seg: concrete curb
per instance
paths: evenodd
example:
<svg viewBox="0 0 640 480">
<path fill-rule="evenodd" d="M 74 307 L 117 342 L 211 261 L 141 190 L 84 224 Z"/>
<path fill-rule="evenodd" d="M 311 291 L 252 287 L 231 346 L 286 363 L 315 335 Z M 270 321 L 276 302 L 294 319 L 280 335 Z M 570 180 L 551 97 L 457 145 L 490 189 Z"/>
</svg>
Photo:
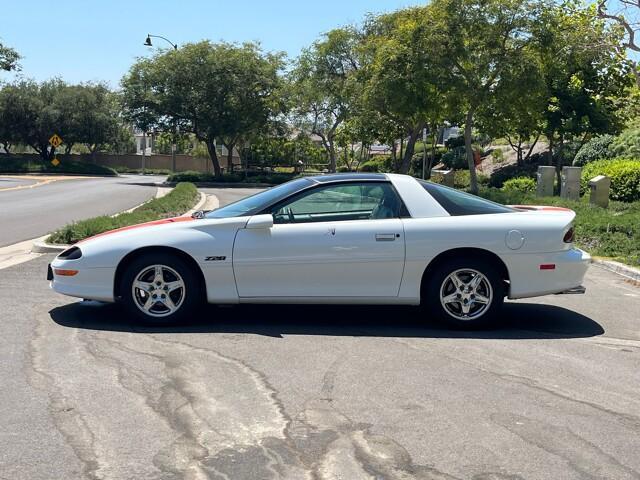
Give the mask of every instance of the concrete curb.
<svg viewBox="0 0 640 480">
<path fill-rule="evenodd" d="M 628 279 L 635 282 L 640 282 L 640 270 L 621 263 L 619 262 L 597 258 L 592 258 L 592 264 L 600 268 L 604 269 Z"/>
<path fill-rule="evenodd" d="M 207 199 L 207 195 L 202 192 L 199 192 L 200 196 L 200 199 L 196 205 L 190 210 L 181 216 L 186 217 L 190 216 L 195 212 L 202 209 L 203 205 L 206 203 Z"/>
</svg>

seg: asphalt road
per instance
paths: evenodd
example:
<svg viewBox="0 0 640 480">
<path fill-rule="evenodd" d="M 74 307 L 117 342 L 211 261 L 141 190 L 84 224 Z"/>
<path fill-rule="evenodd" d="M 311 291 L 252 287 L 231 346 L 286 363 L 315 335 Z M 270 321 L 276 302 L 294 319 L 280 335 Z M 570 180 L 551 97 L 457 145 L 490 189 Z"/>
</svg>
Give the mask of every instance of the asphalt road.
<svg viewBox="0 0 640 480">
<path fill-rule="evenodd" d="M 413 308 L 286 306 L 207 307 L 191 324 L 163 330 L 138 327 L 116 306 L 74 301 L 51 292 L 44 277 L 49 255 L 0 271 L 0 478 L 13 480 L 66 479 L 395 479 L 463 479 L 486 480 L 550 479 L 640 479 L 640 289 L 605 271 L 592 267 L 586 279 L 587 295 L 557 296 L 507 303 L 503 313 L 504 327 L 479 333 L 450 332 L 433 325 L 421 311 Z"/>
<path fill-rule="evenodd" d="M 4 191 L 0 189 L 0 227 L 0 247 L 45 235 L 51 231 L 70 222 L 104 214 L 113 214 L 135 206 L 152 197 L 157 192 L 153 182 L 163 181 L 165 177 L 127 175 L 113 178 L 94 178 L 63 180 L 31 188 Z"/>
</svg>

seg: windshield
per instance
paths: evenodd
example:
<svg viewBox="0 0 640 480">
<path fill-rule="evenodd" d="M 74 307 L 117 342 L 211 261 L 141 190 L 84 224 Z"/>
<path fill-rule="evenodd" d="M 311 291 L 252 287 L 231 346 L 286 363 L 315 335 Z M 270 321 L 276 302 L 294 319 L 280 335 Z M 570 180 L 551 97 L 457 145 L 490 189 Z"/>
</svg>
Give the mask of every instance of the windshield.
<svg viewBox="0 0 640 480">
<path fill-rule="evenodd" d="M 228 218 L 256 214 L 271 205 L 282 200 L 290 195 L 299 191 L 312 184 L 309 179 L 299 178 L 256 194 L 207 213 L 205 218 Z"/>
</svg>

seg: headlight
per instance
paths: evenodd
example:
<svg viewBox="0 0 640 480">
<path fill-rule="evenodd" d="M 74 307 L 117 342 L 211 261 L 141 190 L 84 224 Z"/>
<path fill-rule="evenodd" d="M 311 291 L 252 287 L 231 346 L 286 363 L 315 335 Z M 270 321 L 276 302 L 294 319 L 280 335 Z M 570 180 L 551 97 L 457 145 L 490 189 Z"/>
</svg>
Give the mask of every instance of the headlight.
<svg viewBox="0 0 640 480">
<path fill-rule="evenodd" d="M 69 260 L 73 260 L 78 259 L 82 257 L 82 253 L 79 247 L 74 246 L 64 251 L 59 255 L 58 256 L 59 259 Z"/>
</svg>

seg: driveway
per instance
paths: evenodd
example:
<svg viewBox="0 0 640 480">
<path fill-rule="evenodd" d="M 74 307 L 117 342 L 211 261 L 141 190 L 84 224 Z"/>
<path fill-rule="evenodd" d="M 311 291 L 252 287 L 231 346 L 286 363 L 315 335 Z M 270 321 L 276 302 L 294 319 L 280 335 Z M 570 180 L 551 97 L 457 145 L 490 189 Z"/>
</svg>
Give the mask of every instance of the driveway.
<svg viewBox="0 0 640 480">
<path fill-rule="evenodd" d="M 118 479 L 270 479 L 274 478 L 345 479 L 636 479 L 640 477 L 640 331 L 640 289 L 595 266 L 586 277 L 586 296 L 557 296 L 507 303 L 503 313 L 504 327 L 478 333 L 450 332 L 432 324 L 418 308 L 284 306 L 205 307 L 191 323 L 176 328 L 156 329 L 138 327 L 116 306 L 74 301 L 50 292 L 44 277 L 49 255 L 1 271 L 0 382 L 3 386 L 0 410 L 0 478 L 33 480 L 57 478 Z"/>
</svg>

